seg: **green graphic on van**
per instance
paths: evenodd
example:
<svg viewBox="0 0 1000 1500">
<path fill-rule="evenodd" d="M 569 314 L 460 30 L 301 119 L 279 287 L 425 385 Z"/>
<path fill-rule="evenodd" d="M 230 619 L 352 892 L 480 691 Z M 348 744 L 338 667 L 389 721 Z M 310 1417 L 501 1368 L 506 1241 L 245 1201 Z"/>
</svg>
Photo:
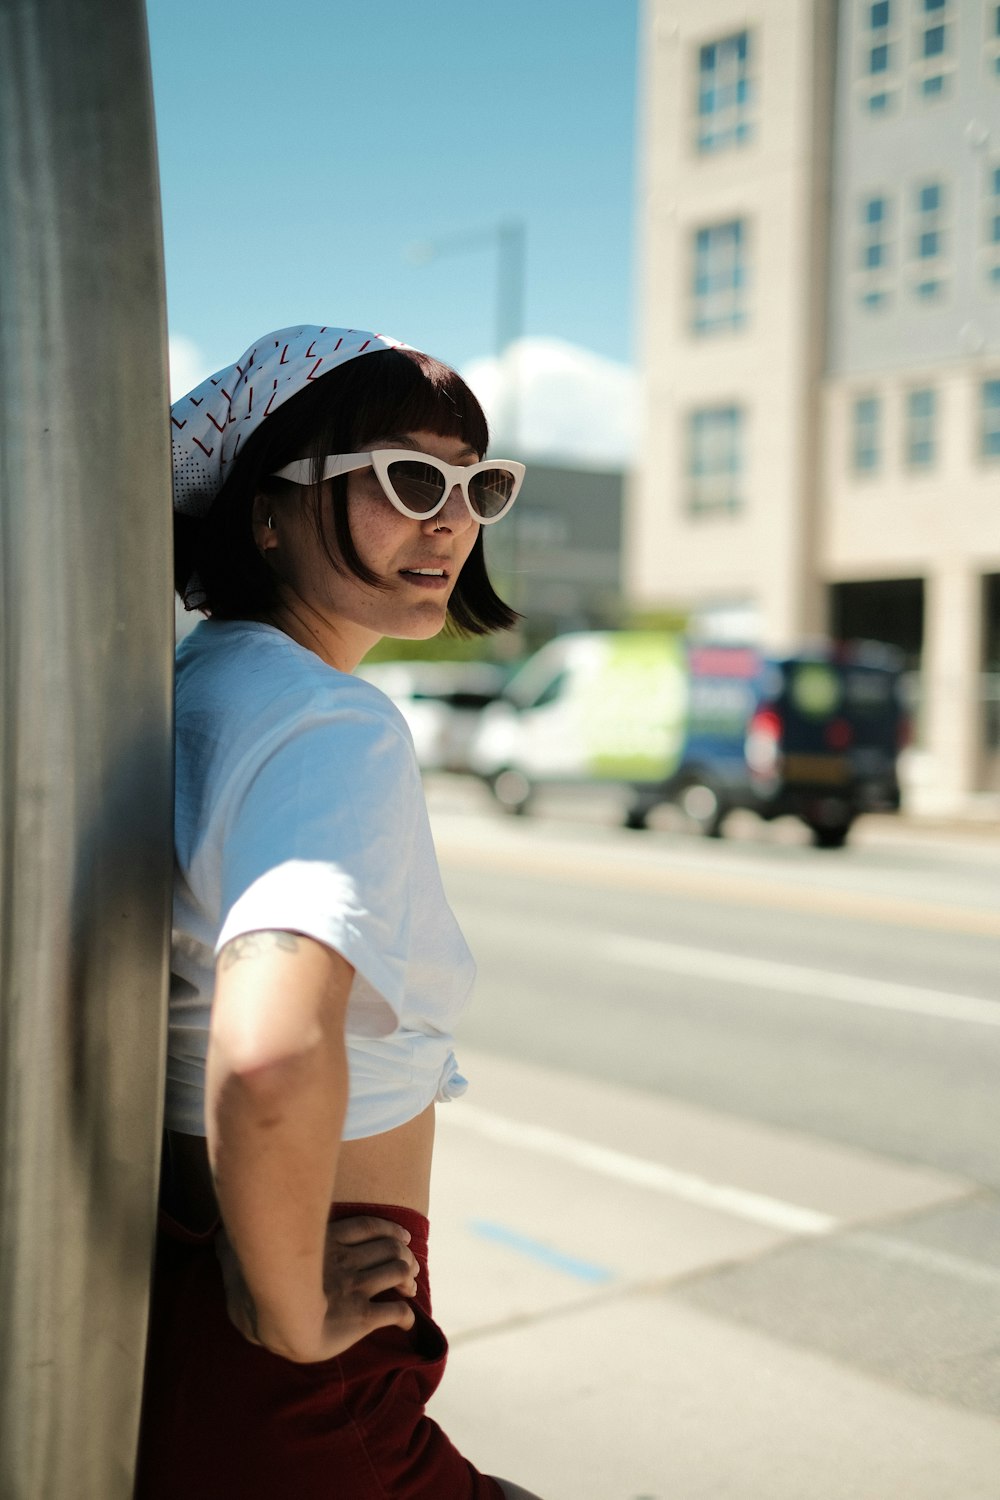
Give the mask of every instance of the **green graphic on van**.
<svg viewBox="0 0 1000 1500">
<path fill-rule="evenodd" d="M 793 666 L 790 688 L 792 703 L 805 716 L 821 718 L 833 713 L 839 705 L 842 691 L 840 679 L 836 671 L 827 665 L 819 663 L 806 663 Z"/>
<path fill-rule="evenodd" d="M 592 651 L 574 686 L 575 715 L 581 739 L 586 770 L 594 775 L 625 780 L 656 781 L 671 775 L 680 764 L 685 738 L 688 692 L 685 654 L 680 640 L 666 636 L 627 632 L 591 637 Z"/>
</svg>

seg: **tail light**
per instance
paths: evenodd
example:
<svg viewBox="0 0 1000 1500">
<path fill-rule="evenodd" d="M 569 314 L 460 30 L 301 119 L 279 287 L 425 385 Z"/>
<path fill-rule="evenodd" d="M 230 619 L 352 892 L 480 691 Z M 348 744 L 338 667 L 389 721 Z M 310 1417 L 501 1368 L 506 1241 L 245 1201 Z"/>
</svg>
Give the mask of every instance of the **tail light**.
<svg viewBox="0 0 1000 1500">
<path fill-rule="evenodd" d="M 913 727 L 913 721 L 907 713 L 901 713 L 898 719 L 896 744 L 897 752 L 901 753 L 912 745 L 914 740 Z"/>
<path fill-rule="evenodd" d="M 824 740 L 827 748 L 837 751 L 843 751 L 849 748 L 854 739 L 854 731 L 849 721 L 843 718 L 838 718 L 830 721 L 824 728 Z"/>
<path fill-rule="evenodd" d="M 749 725 L 745 743 L 745 755 L 748 767 L 753 774 L 762 777 L 773 777 L 777 772 L 780 759 L 780 747 L 784 729 L 783 722 L 780 715 L 772 709 L 761 709 L 754 714 Z"/>
</svg>

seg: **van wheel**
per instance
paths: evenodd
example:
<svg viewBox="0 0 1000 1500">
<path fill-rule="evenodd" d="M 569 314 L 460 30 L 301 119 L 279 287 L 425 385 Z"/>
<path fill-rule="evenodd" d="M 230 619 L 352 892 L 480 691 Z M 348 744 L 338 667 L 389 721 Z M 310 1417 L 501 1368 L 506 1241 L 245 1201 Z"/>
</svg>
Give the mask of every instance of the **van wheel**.
<svg viewBox="0 0 1000 1500">
<path fill-rule="evenodd" d="M 514 768 L 506 768 L 496 773 L 492 780 L 491 788 L 498 803 L 505 812 L 512 815 L 522 815 L 526 812 L 532 791 L 531 783 L 522 771 Z"/>
<path fill-rule="evenodd" d="M 838 798 L 819 799 L 808 811 L 810 815 L 803 819 L 812 832 L 812 840 L 815 847 L 829 849 L 844 847 L 854 820 L 853 810 L 849 804 Z"/>
<path fill-rule="evenodd" d="M 813 845 L 818 848 L 829 849 L 836 849 L 844 847 L 847 841 L 851 825 L 849 822 L 838 826 L 829 826 L 810 824 Z"/>
<path fill-rule="evenodd" d="M 684 786 L 678 795 L 677 802 L 683 814 L 704 837 L 720 838 L 727 809 L 719 795 L 712 786 L 705 782 L 696 781 Z"/>
<path fill-rule="evenodd" d="M 627 829 L 634 830 L 645 830 L 648 826 L 648 816 L 652 809 L 648 803 L 637 803 L 630 804 L 626 809 L 622 818 L 622 826 Z"/>
</svg>

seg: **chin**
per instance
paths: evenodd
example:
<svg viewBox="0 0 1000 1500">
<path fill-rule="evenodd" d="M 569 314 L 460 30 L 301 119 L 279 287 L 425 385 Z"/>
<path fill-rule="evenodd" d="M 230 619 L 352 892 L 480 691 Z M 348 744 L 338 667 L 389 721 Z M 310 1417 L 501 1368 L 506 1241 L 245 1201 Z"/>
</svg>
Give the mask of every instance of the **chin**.
<svg viewBox="0 0 1000 1500">
<path fill-rule="evenodd" d="M 419 641 L 431 639 L 441 633 L 447 623 L 448 616 L 446 609 L 424 618 L 401 622 L 386 630 L 385 634 L 393 638 Z"/>
</svg>

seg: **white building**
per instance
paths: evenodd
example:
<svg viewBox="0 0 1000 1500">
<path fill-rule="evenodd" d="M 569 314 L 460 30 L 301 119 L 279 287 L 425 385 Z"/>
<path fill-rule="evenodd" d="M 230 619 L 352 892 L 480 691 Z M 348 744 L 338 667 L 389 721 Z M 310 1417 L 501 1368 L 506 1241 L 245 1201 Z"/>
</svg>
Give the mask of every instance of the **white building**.
<svg viewBox="0 0 1000 1500">
<path fill-rule="evenodd" d="M 920 667 L 921 708 L 913 803 L 946 811 L 1000 787 L 1000 703 L 989 701 L 1000 674 L 1000 3 L 988 0 L 648 0 L 645 23 L 642 349 L 647 412 L 626 542 L 629 593 L 638 605 L 684 607 L 703 631 L 754 636 L 777 647 L 826 633 L 893 641 Z"/>
</svg>

